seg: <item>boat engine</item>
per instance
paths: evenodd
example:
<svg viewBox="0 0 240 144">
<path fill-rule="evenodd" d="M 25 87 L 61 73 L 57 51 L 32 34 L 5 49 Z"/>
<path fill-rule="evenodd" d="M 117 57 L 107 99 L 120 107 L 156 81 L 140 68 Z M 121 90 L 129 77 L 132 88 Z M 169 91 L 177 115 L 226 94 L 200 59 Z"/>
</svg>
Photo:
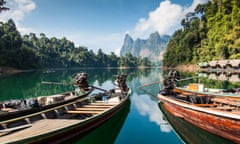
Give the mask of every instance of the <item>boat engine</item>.
<svg viewBox="0 0 240 144">
<path fill-rule="evenodd" d="M 88 78 L 88 74 L 83 72 L 79 73 L 78 73 L 74 75 L 74 85 L 78 86 L 83 89 L 87 89 L 89 86 L 87 79 Z"/>
<path fill-rule="evenodd" d="M 168 77 L 168 78 L 176 82 L 176 81 L 180 80 L 180 73 L 179 72 L 175 70 L 171 70 L 170 72 L 169 70 Z"/>
<path fill-rule="evenodd" d="M 117 82 L 117 85 L 123 92 L 127 92 L 128 91 L 128 87 L 126 83 L 126 81 L 127 75 L 125 75 L 121 74 L 123 75 L 118 75 L 116 82 Z"/>
<path fill-rule="evenodd" d="M 175 88 L 173 87 L 176 87 L 178 79 L 179 81 L 180 79 L 180 74 L 179 72 L 175 70 L 171 70 L 168 74 L 168 76 L 165 80 L 164 78 L 163 85 L 164 86 L 163 90 L 160 91 L 160 93 L 166 95 L 170 95 L 174 94 L 172 90 Z"/>
</svg>

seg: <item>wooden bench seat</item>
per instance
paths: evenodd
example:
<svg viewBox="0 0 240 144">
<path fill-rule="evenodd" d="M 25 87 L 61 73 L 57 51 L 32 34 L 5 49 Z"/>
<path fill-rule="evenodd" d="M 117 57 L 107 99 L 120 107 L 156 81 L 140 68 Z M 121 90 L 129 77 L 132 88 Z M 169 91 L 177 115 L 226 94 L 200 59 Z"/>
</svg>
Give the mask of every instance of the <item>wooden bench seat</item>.
<svg viewBox="0 0 240 144">
<path fill-rule="evenodd" d="M 100 108 L 102 107 L 98 108 L 97 107 L 93 108 L 95 107 L 91 108 L 84 107 L 80 108 L 75 108 L 75 110 L 87 110 L 100 111 L 106 110 L 106 108 Z"/>
<path fill-rule="evenodd" d="M 216 109 L 220 110 L 231 111 L 237 109 L 234 107 L 216 107 Z"/>
<path fill-rule="evenodd" d="M 6 133 L 19 130 L 33 126 L 30 124 L 24 124 L 26 125 L 15 126 L 17 127 L 8 128 L 0 130 L 0 133 Z"/>
<path fill-rule="evenodd" d="M 212 98 L 211 101 L 213 101 L 215 103 L 219 103 L 229 105 L 236 106 L 240 107 L 240 100 L 237 100 L 229 98 L 219 97 L 214 97 L 216 98 Z"/>
<path fill-rule="evenodd" d="M 67 113 L 72 114 L 97 114 L 101 112 L 102 111 L 81 111 L 77 110 L 73 110 L 71 111 L 67 111 Z"/>
<path fill-rule="evenodd" d="M 195 106 L 204 107 L 215 107 L 219 105 L 217 104 L 194 104 Z"/>
</svg>

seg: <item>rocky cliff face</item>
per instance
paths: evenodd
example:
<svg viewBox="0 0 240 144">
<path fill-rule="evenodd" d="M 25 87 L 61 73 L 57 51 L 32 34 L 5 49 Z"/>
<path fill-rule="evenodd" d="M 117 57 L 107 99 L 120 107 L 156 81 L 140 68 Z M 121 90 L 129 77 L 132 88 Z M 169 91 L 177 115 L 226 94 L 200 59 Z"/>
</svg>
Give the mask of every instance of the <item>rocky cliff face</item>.
<svg viewBox="0 0 240 144">
<path fill-rule="evenodd" d="M 134 56 L 137 57 L 148 57 L 149 59 L 150 60 L 155 62 L 157 61 L 161 61 L 162 59 L 162 53 L 166 50 L 167 44 L 170 38 L 170 36 L 164 35 L 165 36 L 160 36 L 158 32 L 155 32 L 150 35 L 148 39 L 145 40 L 141 39 L 136 39 L 135 41 L 127 34 L 126 34 L 123 45 L 120 52 L 120 56 L 124 56 L 125 54 L 130 53 Z"/>
</svg>

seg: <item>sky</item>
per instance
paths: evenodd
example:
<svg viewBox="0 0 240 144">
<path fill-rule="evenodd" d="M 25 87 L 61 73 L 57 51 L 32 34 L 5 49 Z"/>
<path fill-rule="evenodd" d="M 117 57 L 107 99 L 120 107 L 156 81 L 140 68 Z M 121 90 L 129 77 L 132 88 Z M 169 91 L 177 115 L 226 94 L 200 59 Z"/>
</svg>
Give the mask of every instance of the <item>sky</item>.
<svg viewBox="0 0 240 144">
<path fill-rule="evenodd" d="M 181 28 L 181 20 L 185 17 L 186 13 L 194 11 L 197 4 L 207 2 L 207 0 L 4 0 L 8 3 L 6 5 L 11 10 L 0 13 L 0 21 L 6 21 L 11 18 L 16 24 L 18 29 L 22 35 L 31 33 L 35 33 L 38 37 L 40 33 L 44 33 L 48 38 L 55 37 L 60 39 L 65 37 L 74 43 L 76 47 L 83 46 L 93 50 L 95 53 L 99 49 L 108 54 L 113 52 L 119 55 L 120 49 L 123 44 L 124 37 L 127 33 L 135 39 L 138 38 L 144 39 L 148 38 L 151 33 L 158 31 L 160 35 L 172 35 L 175 30 Z"/>
</svg>

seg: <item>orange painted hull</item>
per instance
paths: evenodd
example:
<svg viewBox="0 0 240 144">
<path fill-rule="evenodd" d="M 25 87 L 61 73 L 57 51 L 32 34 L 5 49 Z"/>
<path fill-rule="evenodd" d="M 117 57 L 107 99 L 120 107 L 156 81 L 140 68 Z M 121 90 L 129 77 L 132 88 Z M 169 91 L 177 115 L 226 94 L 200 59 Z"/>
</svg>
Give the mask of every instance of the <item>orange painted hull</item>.
<svg viewBox="0 0 240 144">
<path fill-rule="evenodd" d="M 194 106 L 194 105 L 186 103 L 182 101 L 179 101 L 169 96 L 164 96 L 160 94 L 159 93 L 158 97 L 164 108 L 174 115 L 178 117 L 180 117 L 192 124 L 205 130 L 216 135 L 218 135 L 226 139 L 228 139 L 236 143 L 240 143 L 240 113 L 238 114 L 231 114 L 231 112 L 222 112 L 218 111 L 210 110 L 206 108 Z"/>
</svg>

